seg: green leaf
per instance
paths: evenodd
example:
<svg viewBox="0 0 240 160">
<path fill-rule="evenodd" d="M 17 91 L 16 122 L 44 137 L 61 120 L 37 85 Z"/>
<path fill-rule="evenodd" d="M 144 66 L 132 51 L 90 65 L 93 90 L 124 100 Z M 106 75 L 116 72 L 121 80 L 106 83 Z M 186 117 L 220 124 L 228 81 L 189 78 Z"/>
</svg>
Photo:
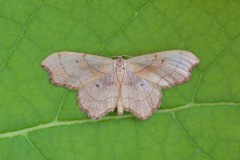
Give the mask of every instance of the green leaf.
<svg viewBox="0 0 240 160">
<path fill-rule="evenodd" d="M 0 159 L 25 160 L 98 159 L 174 159 L 238 160 L 240 156 L 240 85 L 239 80 L 240 56 L 239 52 L 240 40 L 240 0 L 202 1 L 198 0 L 194 1 L 187 0 L 177 1 L 151 0 L 50 0 L 0 0 L 0 145 Z M 162 107 L 148 120 L 142 121 L 127 113 L 122 116 L 113 113 L 98 121 L 88 119 L 85 112 L 80 111 L 76 99 L 76 91 L 70 91 L 63 87 L 57 87 L 50 83 L 47 72 L 40 65 L 41 61 L 47 56 L 56 51 L 73 51 L 106 56 L 110 56 L 126 54 L 132 56 L 172 49 L 183 49 L 191 51 L 198 56 L 201 62 L 194 70 L 190 82 L 163 91 Z"/>
</svg>

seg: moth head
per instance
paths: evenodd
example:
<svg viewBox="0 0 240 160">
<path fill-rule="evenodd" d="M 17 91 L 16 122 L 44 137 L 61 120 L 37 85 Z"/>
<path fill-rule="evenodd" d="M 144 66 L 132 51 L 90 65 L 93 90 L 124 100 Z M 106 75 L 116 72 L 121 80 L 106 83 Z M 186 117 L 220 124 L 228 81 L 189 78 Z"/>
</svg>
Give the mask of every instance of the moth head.
<svg viewBox="0 0 240 160">
<path fill-rule="evenodd" d="M 120 56 L 111 56 L 112 59 L 127 59 L 132 57 L 133 56 L 126 55 L 122 55 Z"/>
</svg>

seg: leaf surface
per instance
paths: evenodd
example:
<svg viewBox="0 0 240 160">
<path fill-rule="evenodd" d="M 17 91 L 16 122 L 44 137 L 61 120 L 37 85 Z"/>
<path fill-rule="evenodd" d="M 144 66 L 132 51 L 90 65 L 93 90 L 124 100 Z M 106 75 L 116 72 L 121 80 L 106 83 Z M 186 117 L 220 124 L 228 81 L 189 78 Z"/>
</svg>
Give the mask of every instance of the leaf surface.
<svg viewBox="0 0 240 160">
<path fill-rule="evenodd" d="M 240 157 L 240 85 L 239 80 L 240 56 L 239 52 L 240 40 L 240 4 L 239 0 L 201 1 L 182 0 L 184 1 L 144 0 L 135 1 L 131 0 L 107 0 L 103 1 L 93 0 L 65 0 L 61 1 L 55 0 L 42 1 L 38 0 L 1 0 L 0 5 L 0 135 L 0 159 L 38 160 L 85 159 L 169 159 L 219 160 L 223 159 L 236 160 Z M 79 110 L 76 98 L 76 91 L 70 91 L 62 87 L 57 87 L 51 84 L 47 72 L 40 67 L 41 61 L 47 56 L 56 51 L 74 51 L 105 56 L 126 55 L 135 56 L 160 51 L 175 49 L 183 49 L 191 51 L 198 56 L 201 62 L 193 71 L 190 81 L 182 85 L 163 91 L 162 107 L 148 120 L 142 121 L 127 113 L 122 116 L 112 113 L 98 121 L 88 119 L 85 113 Z"/>
</svg>

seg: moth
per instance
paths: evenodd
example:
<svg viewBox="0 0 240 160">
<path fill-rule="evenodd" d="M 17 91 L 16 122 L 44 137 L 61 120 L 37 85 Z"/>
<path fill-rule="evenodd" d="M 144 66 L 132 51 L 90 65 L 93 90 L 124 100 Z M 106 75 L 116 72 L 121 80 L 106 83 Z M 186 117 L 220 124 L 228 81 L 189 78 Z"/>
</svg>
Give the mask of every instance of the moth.
<svg viewBox="0 0 240 160">
<path fill-rule="evenodd" d="M 117 56 L 116 59 L 82 53 L 70 52 L 65 51 L 53 53 L 42 61 L 41 65 L 48 71 L 52 83 L 59 86 L 63 86 L 73 90 L 78 90 L 77 97 L 78 103 L 81 109 L 87 112 L 88 116 L 93 119 L 99 119 L 108 113 L 113 111 L 117 108 L 118 115 L 122 115 L 124 111 L 130 112 L 140 119 L 147 119 L 160 107 L 162 95 L 161 90 L 179 84 L 186 82 L 190 78 L 192 69 L 199 63 L 199 59 L 195 55 L 188 51 L 182 50 L 172 50 L 170 51 L 158 52 L 130 58 L 125 60 L 123 56 Z"/>
</svg>

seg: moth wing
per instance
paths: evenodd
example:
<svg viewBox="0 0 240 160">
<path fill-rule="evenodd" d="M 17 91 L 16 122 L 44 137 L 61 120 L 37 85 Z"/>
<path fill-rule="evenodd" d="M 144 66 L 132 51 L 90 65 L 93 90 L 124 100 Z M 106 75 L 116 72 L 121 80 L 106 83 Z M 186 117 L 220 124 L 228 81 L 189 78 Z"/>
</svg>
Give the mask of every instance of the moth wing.
<svg viewBox="0 0 240 160">
<path fill-rule="evenodd" d="M 135 73 L 142 77 L 143 77 L 157 84 L 161 87 L 163 88 L 167 88 L 175 85 L 178 84 L 186 82 L 190 77 L 192 68 L 196 66 L 199 62 L 199 60 L 195 55 L 190 52 L 182 50 L 174 50 L 170 51 L 167 51 L 159 52 L 141 56 L 134 57 L 127 60 L 129 62 L 131 70 Z"/>
<path fill-rule="evenodd" d="M 141 77 L 133 72 L 129 69 L 127 69 L 122 84 L 122 101 L 124 108 L 124 110 L 132 113 L 136 116 L 141 119 L 146 119 L 150 117 L 155 110 L 160 106 L 162 94 L 161 93 L 161 88 L 157 85 L 150 81 L 146 79 Z"/>
<path fill-rule="evenodd" d="M 70 89 L 74 89 L 76 90 L 78 89 L 88 82 L 93 80 L 101 76 L 102 76 L 108 72 L 112 69 L 113 60 L 109 58 L 98 56 L 85 54 L 81 53 L 71 52 L 57 52 L 53 54 L 44 59 L 41 64 L 49 73 L 50 77 L 52 83 L 60 86 L 64 86 Z"/>
<path fill-rule="evenodd" d="M 81 109 L 87 112 L 89 117 L 93 119 L 98 119 L 102 117 L 108 113 L 109 112 L 113 112 L 116 107 L 117 102 L 117 98 L 119 93 L 117 84 L 114 70 L 112 68 L 112 71 L 99 78 L 88 83 L 78 91 L 78 102 Z"/>
</svg>

